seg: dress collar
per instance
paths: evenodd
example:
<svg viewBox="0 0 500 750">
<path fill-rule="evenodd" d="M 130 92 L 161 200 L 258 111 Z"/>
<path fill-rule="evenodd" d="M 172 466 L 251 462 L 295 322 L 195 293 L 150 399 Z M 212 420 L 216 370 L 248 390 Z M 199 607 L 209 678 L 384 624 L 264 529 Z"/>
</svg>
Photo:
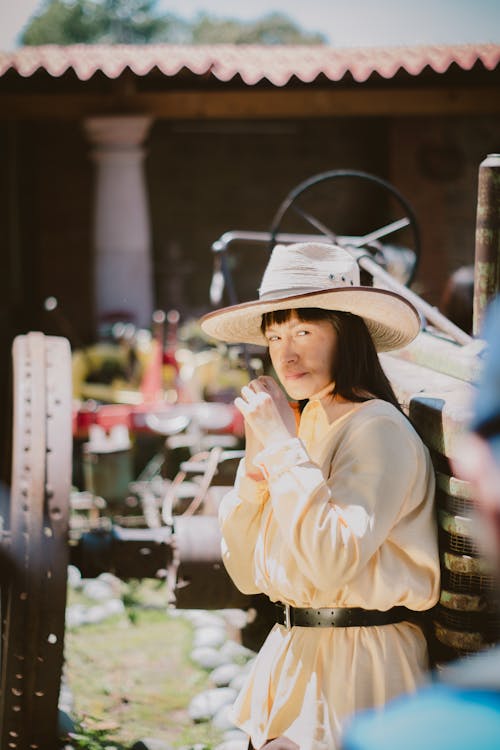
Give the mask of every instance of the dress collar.
<svg viewBox="0 0 500 750">
<path fill-rule="evenodd" d="M 301 414 L 299 430 L 299 435 L 308 447 L 314 444 L 319 444 L 329 430 L 330 424 L 323 403 L 332 392 L 335 384 L 331 382 L 317 393 L 310 397 Z"/>
<path fill-rule="evenodd" d="M 320 401 L 320 402 L 328 396 L 331 395 L 335 387 L 335 381 L 331 381 L 322 389 L 315 394 L 311 395 L 308 401 Z"/>
</svg>

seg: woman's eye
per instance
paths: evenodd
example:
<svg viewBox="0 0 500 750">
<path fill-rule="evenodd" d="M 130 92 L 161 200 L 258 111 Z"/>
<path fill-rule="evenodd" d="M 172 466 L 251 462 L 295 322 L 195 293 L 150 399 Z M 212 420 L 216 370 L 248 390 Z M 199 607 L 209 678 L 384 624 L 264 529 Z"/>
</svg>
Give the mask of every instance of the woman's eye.
<svg viewBox="0 0 500 750">
<path fill-rule="evenodd" d="M 267 337 L 267 341 L 269 342 L 273 342 L 278 340 L 279 337 L 276 335 L 268 335 Z"/>
<path fill-rule="evenodd" d="M 302 336 L 308 335 L 309 333 L 309 331 L 304 329 L 302 329 L 297 332 L 297 335 Z"/>
</svg>

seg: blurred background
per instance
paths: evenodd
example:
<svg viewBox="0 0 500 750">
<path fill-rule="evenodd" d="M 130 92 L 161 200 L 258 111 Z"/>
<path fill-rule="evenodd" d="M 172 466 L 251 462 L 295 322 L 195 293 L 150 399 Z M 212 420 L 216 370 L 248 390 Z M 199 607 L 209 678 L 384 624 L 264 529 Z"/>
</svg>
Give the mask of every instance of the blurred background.
<svg viewBox="0 0 500 750">
<path fill-rule="evenodd" d="M 68 336 L 74 348 L 92 344 L 117 320 L 151 329 L 153 309 L 178 310 L 182 326 L 210 309 L 209 288 L 212 275 L 211 244 L 229 229 L 268 231 L 282 199 L 301 181 L 328 170 L 346 169 L 367 171 L 393 183 L 413 206 L 421 230 L 422 257 L 413 288 L 437 305 L 452 271 L 473 262 L 478 166 L 487 153 L 500 151 L 500 7 L 496 1 L 423 0 L 419 2 L 283 2 L 262 0 L 251 3 L 139 0 L 2 0 L 0 7 L 0 237 L 2 265 L 0 323 L 2 418 L 1 444 L 5 446 L 9 429 L 10 347 L 14 335 L 32 330 Z M 337 234 L 362 234 L 400 217 L 386 195 L 354 180 L 320 187 L 311 197 L 311 210 Z M 252 299 L 265 264 L 267 248 L 244 246 L 230 259 L 240 299 Z M 296 220 L 288 228 L 311 231 Z M 6 457 L 3 476 L 10 472 Z"/>
</svg>

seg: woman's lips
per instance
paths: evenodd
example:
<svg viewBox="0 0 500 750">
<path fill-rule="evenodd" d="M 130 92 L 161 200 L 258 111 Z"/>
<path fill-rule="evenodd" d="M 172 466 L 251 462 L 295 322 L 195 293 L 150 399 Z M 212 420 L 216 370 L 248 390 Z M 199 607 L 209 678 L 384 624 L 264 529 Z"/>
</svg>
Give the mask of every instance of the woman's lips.
<svg viewBox="0 0 500 750">
<path fill-rule="evenodd" d="M 297 380 L 301 378 L 307 374 L 308 373 L 302 372 L 298 373 L 289 373 L 285 374 L 285 379 L 288 380 Z"/>
</svg>

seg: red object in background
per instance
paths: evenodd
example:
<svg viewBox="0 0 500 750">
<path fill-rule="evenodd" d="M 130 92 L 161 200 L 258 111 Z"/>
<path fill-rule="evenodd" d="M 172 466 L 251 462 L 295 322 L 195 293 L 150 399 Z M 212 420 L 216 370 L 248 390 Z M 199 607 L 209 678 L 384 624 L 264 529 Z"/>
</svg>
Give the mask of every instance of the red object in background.
<svg viewBox="0 0 500 750">
<path fill-rule="evenodd" d="M 108 431 L 113 427 L 120 424 L 128 427 L 126 428 L 131 428 L 131 407 L 127 405 L 115 404 L 103 405 L 97 409 L 95 423 L 99 425 Z"/>
<path fill-rule="evenodd" d="M 176 358 L 175 351 L 168 351 L 168 350 L 163 353 L 163 364 L 172 366 L 178 373 L 179 371 L 179 365 Z"/>
<path fill-rule="evenodd" d="M 152 348 L 148 364 L 145 370 L 140 386 L 140 391 L 146 403 L 158 402 L 161 398 L 163 392 L 162 373 L 162 365 L 163 355 L 161 343 L 157 339 L 153 339 L 151 343 Z"/>
<path fill-rule="evenodd" d="M 176 352 L 178 345 L 177 333 L 180 316 L 179 311 L 172 309 L 167 312 L 166 319 L 168 324 L 166 344 L 163 356 L 163 364 L 172 366 L 178 374 L 179 371 L 179 365 L 176 356 Z"/>
<path fill-rule="evenodd" d="M 167 364 L 173 366 L 177 374 L 179 369 L 176 358 L 177 340 L 177 330 L 180 317 L 178 310 L 172 309 L 166 314 L 161 310 L 156 310 L 153 315 L 153 338 L 151 343 L 152 349 L 140 386 L 141 395 L 146 403 L 157 402 L 161 400 L 163 392 L 163 365 Z M 164 348 L 165 321 L 168 325 L 166 346 Z"/>
<path fill-rule="evenodd" d="M 236 407 L 232 407 L 234 408 L 234 415 L 233 420 L 231 424 L 227 430 L 230 434 L 234 434 L 235 436 L 240 438 L 244 436 L 244 420 L 243 416 Z"/>
<path fill-rule="evenodd" d="M 87 438 L 89 426 L 93 424 L 98 424 L 108 431 L 114 426 L 121 424 L 126 426 L 131 432 L 152 432 L 147 423 L 147 414 L 153 413 L 159 416 L 168 414 L 177 415 L 185 412 L 188 416 L 193 414 L 197 406 L 203 406 L 206 402 L 179 404 L 169 404 L 161 400 L 157 400 L 139 405 L 107 404 L 98 404 L 93 401 L 86 402 L 73 411 L 73 436 L 79 438 Z M 240 437 L 244 435 L 244 426 L 243 417 L 233 404 L 224 406 L 232 411 L 232 420 L 223 426 L 212 431 L 230 434 Z"/>
<path fill-rule="evenodd" d="M 80 408 L 75 410 L 73 414 L 73 436 L 85 439 L 88 435 L 89 427 L 94 424 L 98 424 L 108 431 L 114 426 L 121 424 L 131 428 L 131 407 L 127 405 L 117 404 L 110 404 L 100 405 L 93 401 L 87 401 Z"/>
<path fill-rule="evenodd" d="M 240 437 L 244 435 L 243 417 L 233 404 L 201 402 L 183 402 L 183 394 L 177 383 L 177 403 L 167 403 L 163 397 L 163 365 L 171 365 L 178 374 L 179 366 L 176 358 L 177 342 L 177 333 L 180 316 L 178 310 L 172 309 L 166 315 L 161 309 L 153 313 L 153 337 L 151 343 L 151 352 L 140 385 L 140 391 L 143 402 L 138 405 L 114 404 L 99 404 L 94 401 L 86 401 L 73 415 L 73 434 L 78 438 L 87 438 L 90 425 L 97 424 L 109 432 L 115 425 L 123 425 L 133 432 L 155 432 L 147 415 L 154 414 L 160 419 L 181 416 L 198 421 L 201 431 L 227 433 Z M 166 346 L 164 348 L 165 322 L 168 326 Z"/>
</svg>

